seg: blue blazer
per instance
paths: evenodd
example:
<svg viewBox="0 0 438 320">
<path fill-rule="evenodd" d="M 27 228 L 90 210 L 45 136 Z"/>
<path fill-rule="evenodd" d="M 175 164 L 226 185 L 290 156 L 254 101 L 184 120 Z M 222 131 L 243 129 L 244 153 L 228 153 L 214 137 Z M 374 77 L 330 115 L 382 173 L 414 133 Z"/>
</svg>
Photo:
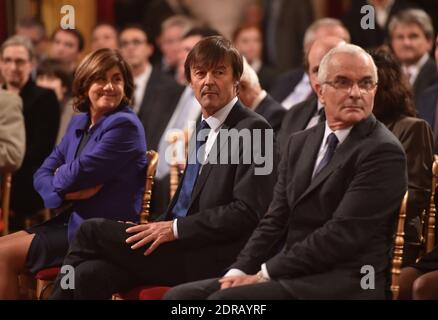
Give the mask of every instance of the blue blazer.
<svg viewBox="0 0 438 320">
<path fill-rule="evenodd" d="M 86 112 L 73 117 L 62 140 L 34 175 L 34 186 L 41 196 L 47 208 L 58 208 L 64 203 L 64 194 L 104 184 L 102 188 L 96 195 L 88 199 L 73 202 L 73 212 L 70 218 L 68 232 L 70 240 L 79 224 L 85 219 L 99 217 L 117 220 L 132 221 L 137 221 L 140 210 L 145 179 L 146 157 L 146 144 L 143 126 L 134 112 L 128 106 L 123 106 L 104 116 L 90 129 L 90 138 L 79 156 L 74 159 L 83 132 L 89 122 L 89 116 Z"/>
</svg>

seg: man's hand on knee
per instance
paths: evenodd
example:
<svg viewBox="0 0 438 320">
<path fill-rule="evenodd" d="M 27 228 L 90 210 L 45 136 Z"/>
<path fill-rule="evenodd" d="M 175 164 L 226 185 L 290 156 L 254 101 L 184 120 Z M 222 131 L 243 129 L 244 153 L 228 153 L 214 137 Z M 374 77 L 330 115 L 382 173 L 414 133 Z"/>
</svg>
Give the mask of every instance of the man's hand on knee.
<svg viewBox="0 0 438 320">
<path fill-rule="evenodd" d="M 245 285 L 255 284 L 260 282 L 258 275 L 243 275 L 241 276 L 236 276 L 224 277 L 220 279 L 219 280 L 219 281 L 221 285 L 221 289 L 225 289 L 229 288 L 234 287 Z"/>
<path fill-rule="evenodd" d="M 126 243 L 132 244 L 131 249 L 135 250 L 152 242 L 148 249 L 145 251 L 144 255 L 146 256 L 150 254 L 162 243 L 174 241 L 175 237 L 173 231 L 173 221 L 163 221 L 161 222 L 156 222 L 144 224 L 136 225 L 132 227 L 127 228 L 126 231 L 129 234 L 134 234 L 126 239 Z"/>
</svg>

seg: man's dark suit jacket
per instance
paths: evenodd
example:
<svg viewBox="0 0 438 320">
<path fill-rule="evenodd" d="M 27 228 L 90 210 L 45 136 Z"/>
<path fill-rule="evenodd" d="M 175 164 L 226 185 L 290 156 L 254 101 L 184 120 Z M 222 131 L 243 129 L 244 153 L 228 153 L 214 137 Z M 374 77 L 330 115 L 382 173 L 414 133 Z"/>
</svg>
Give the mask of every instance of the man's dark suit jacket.
<svg viewBox="0 0 438 320">
<path fill-rule="evenodd" d="M 260 69 L 257 73 L 257 75 L 259 79 L 261 87 L 266 90 L 269 91 L 271 87 L 275 82 L 277 74 L 274 68 L 271 67 L 265 64 L 263 64 Z"/>
<path fill-rule="evenodd" d="M 401 145 L 392 133 L 372 115 L 353 127 L 348 137 L 337 149 L 329 164 L 315 178 L 311 178 L 325 128 L 324 123 L 291 136 L 289 140 L 286 155 L 282 157 L 277 184 L 274 190 L 274 198 L 266 214 L 231 268 L 237 268 L 249 274 L 253 274 L 260 270 L 261 263 L 265 263 L 270 277 L 278 282 L 295 297 L 302 299 L 384 299 L 385 295 L 391 247 L 397 209 L 407 188 L 406 159 Z M 365 290 L 361 288 L 361 268 L 367 265 L 373 267 L 375 272 L 375 290 Z M 274 245 L 286 232 L 287 236 L 283 247 L 279 253 Z"/>
<path fill-rule="evenodd" d="M 292 92 L 296 86 L 301 80 L 305 72 L 303 68 L 299 67 L 286 72 L 280 75 L 275 82 L 268 91 L 274 99 L 280 103 L 288 96 L 292 93 Z"/>
<path fill-rule="evenodd" d="M 278 146 L 282 152 L 286 148 L 288 140 L 290 135 L 299 131 L 305 130 L 309 122 L 315 113 L 317 109 L 317 103 L 318 101 L 316 97 L 313 97 L 298 104 L 291 109 L 287 111 L 283 119 L 282 123 L 281 128 L 277 136 L 278 142 Z"/>
<path fill-rule="evenodd" d="M 204 165 L 193 190 L 188 212 L 186 217 L 178 219 L 177 224 L 178 236 L 177 245 L 183 245 L 185 249 L 180 255 L 186 260 L 187 281 L 204 279 L 224 272 L 226 267 L 233 261 L 266 211 L 272 199 L 272 191 L 276 180 L 277 168 L 275 158 L 272 172 L 268 175 L 254 175 L 256 166 L 253 161 L 249 164 L 242 164 L 242 154 L 240 153 L 239 164 L 231 164 L 231 154 L 227 156 L 228 164 L 216 164 L 208 163 Z M 252 111 L 242 106 L 238 102 L 234 106 L 223 124 L 222 129 L 250 130 L 259 129 L 271 129 L 266 120 Z M 217 157 L 218 161 L 226 150 L 227 145 L 219 136 L 212 148 L 214 151 L 220 145 Z M 171 220 L 173 208 L 179 195 L 181 183 L 165 215 L 161 220 Z M 273 150 L 265 149 L 272 154 Z"/>
<path fill-rule="evenodd" d="M 259 104 L 254 110 L 257 113 L 264 117 L 276 132 L 280 131 L 281 124 L 286 111 L 281 105 L 268 94 Z"/>
<path fill-rule="evenodd" d="M 427 61 L 420 70 L 420 71 L 413 85 L 414 95 L 416 100 L 418 101 L 423 93 L 425 89 L 426 89 L 435 84 L 438 83 L 438 72 L 437 68 L 436 63 L 430 56 Z"/>
<path fill-rule="evenodd" d="M 138 115 L 145 129 L 146 139 L 148 148 L 154 150 L 158 150 L 158 146 L 162 135 L 175 109 L 184 88 L 176 83 L 174 80 L 162 72 L 157 67 L 153 67 L 150 78 L 145 91 L 139 113 Z"/>
<path fill-rule="evenodd" d="M 385 25 L 383 29 L 375 20 L 375 25 L 373 29 L 363 29 L 361 26 L 361 21 L 366 14 L 361 13 L 361 8 L 365 5 L 369 5 L 368 0 L 357 0 L 351 2 L 351 7 L 342 18 L 342 21 L 350 33 L 351 37 L 351 42 L 366 49 L 376 48 L 383 44 L 386 38 L 388 37 L 387 28 L 390 21 L 393 16 L 400 11 L 415 6 L 409 0 L 399 0 L 395 1 L 388 13 L 388 17 Z"/>
<path fill-rule="evenodd" d="M 22 166 L 13 176 L 11 195 L 11 203 L 12 209 L 18 213 L 22 218 L 24 215 L 28 216 L 45 207 L 42 200 L 33 187 L 33 176 L 36 171 L 42 164 L 45 159 L 52 151 L 55 145 L 60 119 L 60 107 L 54 92 L 51 90 L 39 87 L 30 79 L 19 93 L 23 101 L 23 112 L 26 134 L 26 150 L 24 160 Z"/>
<path fill-rule="evenodd" d="M 436 108 L 438 104 L 438 83 L 425 90 L 418 99 L 417 103 L 417 107 L 419 115 L 419 117 L 427 121 L 434 131 L 436 131 L 435 126 L 436 126 L 435 122 Z M 438 153 L 438 144 L 436 143 L 437 137 L 435 137 L 435 153 Z"/>
</svg>

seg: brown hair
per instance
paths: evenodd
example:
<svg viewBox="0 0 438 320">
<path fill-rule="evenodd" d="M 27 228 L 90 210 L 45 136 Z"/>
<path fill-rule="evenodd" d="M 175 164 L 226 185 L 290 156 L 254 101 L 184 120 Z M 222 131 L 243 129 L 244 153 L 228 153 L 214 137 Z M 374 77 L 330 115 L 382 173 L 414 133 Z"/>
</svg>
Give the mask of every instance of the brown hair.
<svg viewBox="0 0 438 320">
<path fill-rule="evenodd" d="M 371 50 L 370 53 L 378 69 L 378 83 L 373 112 L 377 118 L 379 120 L 385 123 L 395 120 L 403 115 L 408 116 L 415 116 L 415 108 L 412 90 L 401 70 L 400 64 L 388 49 L 381 47 L 374 50 Z"/>
<path fill-rule="evenodd" d="M 88 95 L 88 91 L 92 83 L 101 77 L 105 75 L 106 72 L 115 66 L 119 67 L 123 77 L 124 83 L 124 92 L 125 96 L 122 98 L 121 105 L 130 104 L 134 89 L 134 83 L 131 70 L 128 64 L 124 61 L 122 57 L 117 51 L 107 48 L 103 48 L 88 54 L 80 64 L 76 70 L 73 83 L 73 97 L 74 95 L 73 105 L 74 109 L 81 112 L 88 112 L 90 108 L 90 101 Z"/>
<path fill-rule="evenodd" d="M 210 69 L 227 60 L 229 61 L 232 67 L 234 80 L 239 81 L 243 71 L 243 63 L 242 56 L 230 41 L 221 36 L 212 36 L 203 39 L 197 43 L 189 53 L 184 65 L 186 80 L 191 84 L 191 75 L 190 68 L 196 65 L 204 66 Z"/>
<path fill-rule="evenodd" d="M 76 38 L 78 47 L 78 52 L 80 52 L 84 49 L 85 45 L 85 40 L 83 35 L 79 30 L 75 29 L 67 29 L 57 28 L 52 34 L 51 39 L 52 43 L 55 37 L 59 32 L 63 32 L 68 33 L 72 35 Z"/>
<path fill-rule="evenodd" d="M 245 24 L 238 26 L 233 33 L 232 38 L 233 42 L 235 42 L 242 32 L 247 30 L 254 29 L 258 31 L 262 42 L 263 42 L 263 33 L 261 29 L 258 25 L 252 24 Z"/>
</svg>

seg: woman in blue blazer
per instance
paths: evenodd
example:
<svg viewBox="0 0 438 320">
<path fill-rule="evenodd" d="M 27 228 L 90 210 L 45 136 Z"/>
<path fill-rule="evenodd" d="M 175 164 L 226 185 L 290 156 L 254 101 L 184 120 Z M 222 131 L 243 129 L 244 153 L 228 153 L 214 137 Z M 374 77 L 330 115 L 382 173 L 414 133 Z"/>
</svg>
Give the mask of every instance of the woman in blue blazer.
<svg viewBox="0 0 438 320">
<path fill-rule="evenodd" d="M 61 265 L 64 256 L 79 224 L 85 219 L 98 217 L 128 221 L 137 221 L 140 210 L 145 177 L 146 159 L 146 145 L 143 126 L 135 114 L 128 105 L 134 90 L 133 78 L 128 65 L 117 52 L 109 49 L 102 49 L 91 53 L 82 62 L 76 71 L 73 87 L 74 98 L 74 107 L 82 113 L 72 119 L 63 139 L 34 175 L 34 186 L 43 199 L 47 208 L 59 208 L 59 214 L 45 223 L 0 238 L 0 299 L 18 298 L 18 275 L 23 272 L 36 272 L 44 268 Z"/>
</svg>

